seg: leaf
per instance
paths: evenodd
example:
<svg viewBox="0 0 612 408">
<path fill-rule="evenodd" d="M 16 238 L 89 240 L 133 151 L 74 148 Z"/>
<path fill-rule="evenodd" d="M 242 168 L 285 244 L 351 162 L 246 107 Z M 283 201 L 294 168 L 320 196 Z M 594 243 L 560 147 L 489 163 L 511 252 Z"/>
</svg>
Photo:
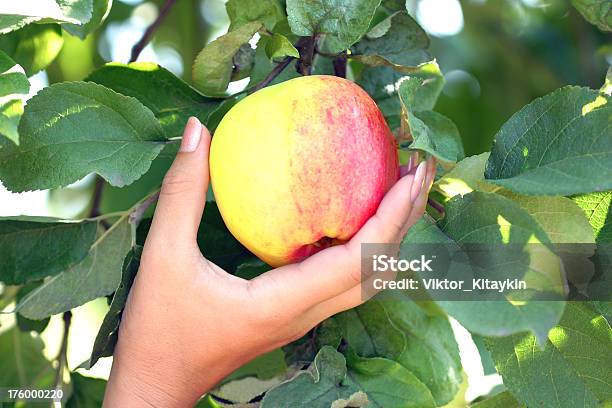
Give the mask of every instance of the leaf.
<svg viewBox="0 0 612 408">
<path fill-rule="evenodd" d="M 496 374 L 497 373 L 491 354 L 486 347 L 486 338 L 475 334 L 472 334 L 471 336 L 477 349 L 480 356 L 481 361 L 483 368 L 483 374 L 486 375 Z"/>
<path fill-rule="evenodd" d="M 530 196 L 521 196 L 514 194 L 506 195 L 517 203 L 534 218 L 546 233 L 551 242 L 565 244 L 584 244 L 595 243 L 593 231 L 581 208 L 568 198 L 562 197 Z"/>
<path fill-rule="evenodd" d="M 0 219 L 0 281 L 9 285 L 25 283 L 56 275 L 85 258 L 96 237 L 97 222 L 88 221 L 78 222 L 67 222 L 57 219 L 40 219 L 33 217 L 9 217 Z"/>
<path fill-rule="evenodd" d="M 208 94 L 217 95 L 225 92 L 231 79 L 233 68 L 233 58 L 239 50 L 242 45 L 247 43 L 262 26 L 261 22 L 250 22 L 216 39 L 204 47 L 197 56 L 194 62 L 193 69 L 193 80 L 196 86 L 204 92 Z"/>
<path fill-rule="evenodd" d="M 67 24 L 63 24 L 63 28 L 71 34 L 83 39 L 92 32 L 100 27 L 110 12 L 114 0 L 93 0 L 93 9 L 91 18 L 85 25 Z"/>
<path fill-rule="evenodd" d="M 289 24 L 293 33 L 299 36 L 323 35 L 327 52 L 337 53 L 348 49 L 362 37 L 368 29 L 376 9 L 380 5 L 380 0 L 352 0 L 348 1 L 326 0 L 287 0 L 287 12 Z"/>
<path fill-rule="evenodd" d="M 60 52 L 64 43 L 60 26 L 55 24 L 33 24 L 12 33 L 0 37 L 0 49 L 4 50 L 7 54 L 11 55 L 14 60 L 24 68 L 27 76 L 31 76 L 44 69 L 52 62 L 53 62 Z"/>
<path fill-rule="evenodd" d="M 42 340 L 37 336 L 21 332 L 15 327 L 0 334 L 0 383 L 3 387 L 12 388 L 51 388 L 53 385 L 55 371 L 50 361 L 45 358 L 43 352 L 44 344 Z"/>
<path fill-rule="evenodd" d="M 444 242 L 445 236 L 459 244 L 473 243 L 490 245 L 493 251 L 496 246 L 512 244 L 529 250 L 528 243 L 536 243 L 538 253 L 525 252 L 525 259 L 518 259 L 508 250 L 511 259 L 507 260 L 502 255 L 491 252 L 491 261 L 495 266 L 495 275 L 519 276 L 535 272 L 536 276 L 556 283 L 560 275 L 560 268 L 556 255 L 551 255 L 550 264 L 536 265 L 544 269 L 534 269 L 533 263 L 548 259 L 547 254 L 542 252 L 550 241 L 545 232 L 529 213 L 511 200 L 493 193 L 474 192 L 461 196 L 456 196 L 446 204 L 446 215 L 441 224 L 441 229 L 444 234 L 438 236 L 439 242 Z M 456 302 L 439 300 L 438 304 L 470 331 L 487 336 L 501 336 L 529 330 L 535 333 L 543 342 L 549 330 L 559 321 L 564 309 L 564 302 L 554 301 L 524 301 L 517 303 L 502 301 L 486 301 L 481 300 Z M 485 277 L 491 277 L 492 271 L 485 271 Z M 513 261 L 505 265 L 504 262 Z"/>
<path fill-rule="evenodd" d="M 502 376 L 505 384 L 518 400 L 528 406 L 573 407 L 601 407 L 601 403 L 612 400 L 612 389 L 609 385 L 612 381 L 612 347 L 610 326 L 603 317 L 592 310 L 583 302 L 568 302 L 565 312 L 558 326 L 551 330 L 544 348 L 538 346 L 534 337 L 527 335 L 518 335 L 497 339 L 490 339 L 488 346 L 492 353 L 497 369 Z"/>
<path fill-rule="evenodd" d="M 0 14 L 0 34 L 5 34 L 20 28 L 28 24 L 39 21 L 80 24 L 86 24 L 92 17 L 92 0 L 21 0 L 13 2 L 6 2 L 3 6 L 2 16 Z"/>
<path fill-rule="evenodd" d="M 243 44 L 240 47 L 233 57 L 232 60 L 233 67 L 231 76 L 230 81 L 235 81 L 243 79 L 249 76 L 254 64 L 255 50 L 247 43 Z"/>
<path fill-rule="evenodd" d="M 583 210 L 586 215 L 589 222 L 593 229 L 597 243 L 612 243 L 612 191 L 606 192 L 597 192 L 573 197 L 574 202 Z"/>
<path fill-rule="evenodd" d="M 436 407 L 435 401 L 427 388 L 412 372 L 396 362 L 385 358 L 364 358 L 352 353 L 347 357 L 348 369 L 348 376 L 367 394 L 369 403 L 368 407 L 401 408 L 417 408 Z"/>
<path fill-rule="evenodd" d="M 180 136 L 190 116 L 196 116 L 202 123 L 207 124 L 210 116 L 224 100 L 206 97 L 164 68 L 154 63 L 135 62 L 130 64 L 110 63 L 95 71 L 86 80 L 103 85 L 123 95 L 134 97 L 151 110 L 160 123 L 167 138 Z"/>
<path fill-rule="evenodd" d="M 272 378 L 282 374 L 286 372 L 287 368 L 282 349 L 277 349 L 259 356 L 249 362 L 236 370 L 223 380 L 224 383 L 247 377 L 255 377 L 264 380 Z"/>
<path fill-rule="evenodd" d="M 443 88 L 445 81 L 437 62 L 434 60 L 419 65 L 416 70 L 408 76 L 401 80 L 398 86 L 398 92 L 400 100 L 404 109 L 409 112 L 422 111 L 428 111 L 433 109 L 438 98 Z"/>
<path fill-rule="evenodd" d="M 428 153 L 432 155 L 442 162 L 455 163 L 463 159 L 464 153 L 462 142 L 456 125 L 448 118 L 443 115 L 433 111 L 420 111 L 409 114 L 409 120 L 411 133 L 414 140 L 409 146 L 410 150 L 420 150 Z"/>
<path fill-rule="evenodd" d="M 250 280 L 272 269 L 273 268 L 257 258 L 253 258 L 244 262 L 239 265 L 236 269 L 235 275 L 244 279 Z"/>
<path fill-rule="evenodd" d="M 486 183 L 484 177 L 484 172 L 489 155 L 488 151 L 481 154 L 468 157 L 460 161 L 449 171 L 442 176 L 436 183 L 437 188 L 441 190 L 447 197 L 451 198 L 457 195 L 465 195 L 475 190 L 489 192 L 499 189 L 497 186 Z"/>
<path fill-rule="evenodd" d="M 103 406 L 104 394 L 107 382 L 101 379 L 88 377 L 82 375 L 76 372 L 71 372 L 70 376 L 72 388 L 72 394 L 66 403 L 66 408 L 97 408 Z"/>
<path fill-rule="evenodd" d="M 229 32 L 246 24 L 254 22 L 261 22 L 268 30 L 272 30 L 277 23 L 285 18 L 285 13 L 283 7 L 278 0 L 229 0 L 226 4 L 226 8 L 230 21 Z"/>
<path fill-rule="evenodd" d="M 412 373 L 423 384 L 419 386 L 412 380 L 414 400 L 421 401 L 429 400 L 427 394 L 431 395 L 438 406 L 451 401 L 457 392 L 462 381 L 459 354 L 452 330 L 446 316 L 429 316 L 415 303 L 405 296 L 400 295 L 389 299 L 371 300 L 356 308 L 340 314 L 334 317 L 342 329 L 344 338 L 348 344 L 359 356 L 371 358 L 381 357 L 395 361 Z M 428 393 L 423 394 L 424 387 L 428 389 Z"/>
<path fill-rule="evenodd" d="M 6 137 L 15 143 L 19 142 L 19 136 L 17 131 L 20 118 L 23 112 L 23 106 L 22 99 L 28 94 L 30 87 L 29 82 L 22 67 L 18 65 L 9 57 L 4 52 L 0 51 L 0 134 Z"/>
<path fill-rule="evenodd" d="M 123 261 L 121 277 L 121 281 L 116 289 L 111 301 L 109 310 L 104 318 L 95 340 L 91 355 L 89 360 L 82 364 L 82 368 L 89 369 L 95 365 L 99 358 L 111 356 L 118 339 L 118 332 L 123 311 L 125 307 L 130 289 L 136 276 L 139 267 L 142 250 L 142 246 L 136 246 L 129 251 Z"/>
<path fill-rule="evenodd" d="M 362 40 L 355 45 L 351 57 L 372 66 L 386 65 L 409 74 L 414 71 L 414 67 L 424 60 L 430 59 L 429 54 L 426 50 L 429 46 L 429 38 L 425 32 L 407 12 L 401 11 L 393 14 L 373 27 Z M 406 71 L 405 67 L 410 67 Z"/>
<path fill-rule="evenodd" d="M 576 87 L 564 87 L 532 102 L 510 118 L 502 127 L 498 133 L 486 168 L 486 178 L 491 182 L 523 194 L 542 195 L 564 195 L 612 190 L 612 108 L 608 102 L 609 97 L 591 89 Z"/>
<path fill-rule="evenodd" d="M 50 320 L 49 318 L 41 320 L 32 320 L 28 319 L 17 313 L 16 316 L 17 325 L 21 331 L 25 332 L 34 331 L 40 333 L 46 328 Z M 20 288 L 15 299 L 15 303 L 19 303 L 26 295 L 39 286 L 39 283 L 32 283 L 24 285 Z"/>
<path fill-rule="evenodd" d="M 603 0 L 572 0 L 573 5 L 587 21 L 596 26 L 603 31 L 612 32 L 612 5 L 609 1 Z"/>
<path fill-rule="evenodd" d="M 297 408 L 301 407 L 316 408 L 329 408 L 337 400 L 343 398 L 347 399 L 358 390 L 353 383 L 346 381 L 346 361 L 344 356 L 329 346 L 325 346 L 320 350 L 311 366 L 305 371 L 301 372 L 291 380 L 281 384 L 267 392 L 262 401 L 261 408 L 281 408 L 288 407 Z"/>
<path fill-rule="evenodd" d="M 92 172 L 99 174 L 111 184 L 117 186 L 124 186 L 134 181 L 147 171 L 152 161 L 163 148 L 163 132 L 151 111 L 135 99 L 121 95 L 105 87 L 92 83 L 73 82 L 56 84 L 44 89 L 29 101 L 19 126 L 20 146 L 10 145 L 0 150 L 0 178 L 8 189 L 15 192 L 38 189 L 54 188 L 67 185 Z"/>
<path fill-rule="evenodd" d="M 270 59 L 274 60 L 281 59 L 287 57 L 299 58 L 300 56 L 298 51 L 284 35 L 274 34 L 266 44 L 265 48 L 266 54 Z"/>
<path fill-rule="evenodd" d="M 477 403 L 471 406 L 471 408 L 523 408 L 523 406 L 514 398 L 510 392 L 504 391 Z"/>
<path fill-rule="evenodd" d="M 55 314 L 61 313 L 100 297 L 111 294 L 119 285 L 121 278 L 121 267 L 124 257 L 131 247 L 131 226 L 128 222 L 126 215 L 118 220 L 107 230 L 101 228 L 97 239 L 92 245 L 86 258 L 59 274 L 45 280 L 43 284 L 29 294 L 16 306 L 16 310 L 25 317 L 31 319 L 42 319 Z"/>
<path fill-rule="evenodd" d="M 253 69 L 252 68 L 249 84 L 249 88 L 254 86 L 266 78 L 276 64 L 268 58 L 266 51 L 268 42 L 269 42 L 271 37 L 263 36 L 258 42 L 255 52 L 255 57 Z M 295 62 L 290 62 L 289 66 L 268 85 L 273 85 L 300 76 L 295 69 Z"/>
</svg>

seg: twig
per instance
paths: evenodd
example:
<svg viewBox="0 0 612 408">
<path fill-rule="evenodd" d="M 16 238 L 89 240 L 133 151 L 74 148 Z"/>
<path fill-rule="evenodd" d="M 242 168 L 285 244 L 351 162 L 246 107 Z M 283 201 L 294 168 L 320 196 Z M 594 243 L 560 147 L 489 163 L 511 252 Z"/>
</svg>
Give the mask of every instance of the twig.
<svg viewBox="0 0 612 408">
<path fill-rule="evenodd" d="M 275 78 L 279 76 L 290 63 L 294 59 L 291 57 L 287 57 L 277 64 L 264 80 L 263 80 L 257 84 L 252 88 L 251 92 L 255 92 L 265 87 L 271 83 Z"/>
<path fill-rule="evenodd" d="M 61 343 L 60 350 L 56 359 L 58 363 L 54 384 L 55 384 L 55 389 L 61 389 L 63 385 L 63 373 L 67 365 L 67 353 L 68 339 L 72 316 L 71 311 L 67 311 L 63 313 L 64 331 Z"/>
<path fill-rule="evenodd" d="M 300 54 L 300 58 L 297 67 L 299 72 L 303 75 L 310 75 L 312 71 L 313 60 L 315 52 L 317 39 L 314 35 L 310 37 L 303 37 L 297 42 L 296 47 Z"/>
<path fill-rule="evenodd" d="M 147 209 L 154 203 L 159 199 L 160 191 L 157 191 L 139 203 L 133 210 L 130 214 L 128 220 L 129 224 L 138 225 L 141 221 Z"/>
<path fill-rule="evenodd" d="M 339 77 L 346 78 L 347 70 L 347 58 L 346 54 L 341 54 L 336 57 L 332 60 L 334 71 L 334 75 Z"/>
<path fill-rule="evenodd" d="M 150 40 L 152 35 L 155 31 L 161 24 L 165 18 L 169 13 L 176 0 L 166 0 L 161 9 L 157 17 L 149 27 L 145 31 L 140 39 L 133 47 L 131 51 L 130 63 L 136 61 L 142 51 L 146 46 Z"/>
<path fill-rule="evenodd" d="M 96 175 L 95 183 L 92 201 L 90 213 L 90 217 L 95 217 L 100 215 L 100 207 L 102 195 L 104 184 L 104 180 L 98 175 Z"/>
<path fill-rule="evenodd" d="M 442 215 L 446 214 L 445 213 L 445 209 L 443 205 L 434 199 L 429 197 L 427 203 L 439 213 Z"/>
</svg>

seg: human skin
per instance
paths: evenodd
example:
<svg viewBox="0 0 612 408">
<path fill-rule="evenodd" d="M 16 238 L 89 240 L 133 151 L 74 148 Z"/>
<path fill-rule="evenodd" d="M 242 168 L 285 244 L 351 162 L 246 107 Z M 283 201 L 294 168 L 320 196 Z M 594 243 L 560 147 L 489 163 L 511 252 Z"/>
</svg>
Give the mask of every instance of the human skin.
<svg viewBox="0 0 612 408">
<path fill-rule="evenodd" d="M 211 180 L 217 204 L 226 224 L 234 236 L 253 253 L 272 266 L 279 266 L 299 261 L 330 245 L 347 242 L 375 212 L 384 195 L 399 177 L 399 171 L 395 139 L 377 105 L 364 90 L 351 81 L 336 76 L 313 76 L 300 77 L 260 90 L 241 101 L 226 114 L 217 129 L 211 146 L 210 163 Z"/>
<path fill-rule="evenodd" d="M 181 408 L 193 406 L 201 396 L 234 370 L 257 356 L 295 340 L 324 319 L 362 303 L 360 260 L 360 243 L 399 243 L 408 230 L 423 214 L 435 172 L 435 163 L 431 161 L 412 168 L 387 193 L 374 214 L 349 242 L 324 249 L 301 262 L 277 268 L 249 281 L 230 275 L 203 257 L 195 239 L 204 209 L 209 178 L 208 164 L 210 133 L 193 117 L 189 122 L 184 133 L 180 151 L 164 180 L 150 231 L 144 247 L 140 267 L 123 313 L 112 369 L 105 395 L 104 408 L 139 407 Z"/>
</svg>

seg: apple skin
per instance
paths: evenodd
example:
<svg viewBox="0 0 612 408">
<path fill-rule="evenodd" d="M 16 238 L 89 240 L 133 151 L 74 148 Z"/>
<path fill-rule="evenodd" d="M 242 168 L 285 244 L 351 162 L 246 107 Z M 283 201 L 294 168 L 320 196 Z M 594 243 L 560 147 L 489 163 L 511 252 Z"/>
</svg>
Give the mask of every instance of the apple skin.
<svg viewBox="0 0 612 408">
<path fill-rule="evenodd" d="M 210 171 L 213 191 L 222 216 L 231 233 L 247 248 L 265 262 L 275 267 L 299 261 L 326 247 L 349 240 L 375 212 L 384 195 L 399 177 L 399 169 L 396 142 L 380 110 L 366 92 L 351 81 L 339 77 L 314 75 L 296 78 L 258 91 L 240 101 L 224 116 L 213 137 L 210 153 Z"/>
</svg>

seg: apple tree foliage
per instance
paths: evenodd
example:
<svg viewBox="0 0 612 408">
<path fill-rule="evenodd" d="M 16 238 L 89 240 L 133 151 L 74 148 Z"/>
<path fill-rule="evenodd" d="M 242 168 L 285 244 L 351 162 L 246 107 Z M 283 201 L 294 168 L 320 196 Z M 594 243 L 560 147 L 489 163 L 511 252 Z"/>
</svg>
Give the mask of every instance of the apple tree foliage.
<svg viewBox="0 0 612 408">
<path fill-rule="evenodd" d="M 112 5 L 112 0 L 44 0 L 45 7 L 0 9 L 0 178 L 10 192 L 61 188 L 94 173 L 96 178 L 90 213 L 79 219 L 16 217 L 0 218 L 0 308 L 16 312 L 17 326 L 0 330 L 0 386 L 50 387 L 58 384 L 53 364 L 43 356 L 40 336 L 52 315 L 62 314 L 68 326 L 72 309 L 98 298 L 106 297 L 110 305 L 88 359 L 79 368 L 93 367 L 100 357 L 112 355 L 127 294 L 138 269 L 140 252 L 150 223 L 150 209 L 163 174 L 177 150 L 177 139 L 189 116 L 196 116 L 213 131 L 226 111 L 249 92 L 301 75 L 322 74 L 349 76 L 374 98 L 397 137 L 399 149 L 435 156 L 440 164 L 433 195 L 440 205 L 411 229 L 400 248 L 405 254 L 413 243 L 502 243 L 509 234 L 516 243 L 612 243 L 612 75 L 602 79 L 601 90 L 568 85 L 535 100 L 515 113 L 497 132 L 492 151 L 466 158 L 457 126 L 434 108 L 446 80 L 429 48 L 431 41 L 400 0 L 229 0 L 226 5 L 230 23 L 228 32 L 206 45 L 194 60 L 191 85 L 159 65 L 147 62 L 109 63 L 89 73 L 82 81 L 56 83 L 41 90 L 23 105 L 30 88 L 28 77 L 51 64 L 68 36 L 87 37 L 101 25 Z M 300 340 L 260 357 L 233 373 L 198 403 L 201 408 L 238 405 L 269 407 L 420 407 L 462 406 L 465 377 L 449 316 L 470 331 L 486 364 L 503 376 L 505 391 L 477 403 L 473 407 L 596 407 L 612 403 L 612 348 L 609 302 L 414 302 L 405 293 L 390 301 L 374 300 L 324 321 Z M 248 280 L 269 269 L 229 235 L 211 196 L 198 239 L 205 256 L 230 272 Z M 85 377 L 71 367 L 67 407 L 99 406 L 105 381 Z M 573 0 L 575 8 L 602 31 L 612 31 L 611 3 L 600 0 Z M 113 198 L 128 190 L 140 196 L 130 208 L 113 208 Z M 245 91 L 230 95 L 227 85 L 241 78 L 251 78 Z"/>
</svg>

